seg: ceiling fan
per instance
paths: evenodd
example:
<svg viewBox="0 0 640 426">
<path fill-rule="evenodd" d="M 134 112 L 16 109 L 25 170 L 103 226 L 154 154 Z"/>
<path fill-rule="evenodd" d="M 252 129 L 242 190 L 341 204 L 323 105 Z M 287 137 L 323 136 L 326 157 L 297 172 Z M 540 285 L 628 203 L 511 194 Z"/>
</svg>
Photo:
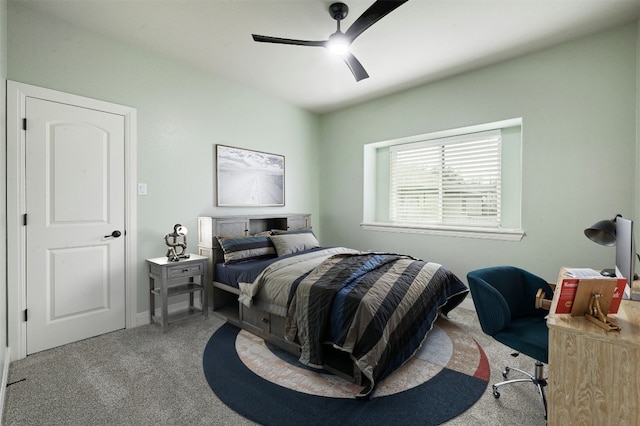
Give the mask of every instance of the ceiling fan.
<svg viewBox="0 0 640 426">
<path fill-rule="evenodd" d="M 404 3 L 409 0 L 377 0 L 343 33 L 340 27 L 340 23 L 348 14 L 348 5 L 338 2 L 330 5 L 329 12 L 333 19 L 337 20 L 337 31 L 329 36 L 327 40 L 315 41 L 291 39 L 252 34 L 253 40 L 257 42 L 261 42 L 307 46 L 325 47 L 331 52 L 341 56 L 355 77 L 356 81 L 368 78 L 368 74 L 360 62 L 349 52 L 349 48 L 353 41 L 372 25 Z"/>
</svg>

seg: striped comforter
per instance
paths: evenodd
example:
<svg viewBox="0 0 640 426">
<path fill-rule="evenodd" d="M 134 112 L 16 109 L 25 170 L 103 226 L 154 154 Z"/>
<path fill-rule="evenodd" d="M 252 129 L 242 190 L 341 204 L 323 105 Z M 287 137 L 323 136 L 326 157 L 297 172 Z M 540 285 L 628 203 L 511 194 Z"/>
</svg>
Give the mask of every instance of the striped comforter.
<svg viewBox="0 0 640 426">
<path fill-rule="evenodd" d="M 333 249 L 329 255 L 321 251 L 311 257 L 321 259 L 311 268 L 296 268 L 296 263 L 266 271 L 253 284 L 264 289 L 270 287 L 269 276 L 282 283 L 278 276 L 287 275 L 287 339 L 301 343 L 301 363 L 315 367 L 323 367 L 323 346 L 328 343 L 349 354 L 357 367 L 370 383 L 358 397 L 370 396 L 376 384 L 410 359 L 423 342 L 440 312 L 446 314 L 463 300 L 469 289 L 452 273 L 440 265 L 415 259 L 409 256 L 386 253 L 364 253 L 346 249 Z M 300 263 L 308 264 L 308 260 Z"/>
</svg>

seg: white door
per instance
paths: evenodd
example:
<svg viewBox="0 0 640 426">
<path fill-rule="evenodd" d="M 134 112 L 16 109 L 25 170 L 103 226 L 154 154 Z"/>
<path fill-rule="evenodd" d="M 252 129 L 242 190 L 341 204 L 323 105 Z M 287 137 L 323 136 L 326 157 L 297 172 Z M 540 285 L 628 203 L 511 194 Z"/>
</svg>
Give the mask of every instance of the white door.
<svg viewBox="0 0 640 426">
<path fill-rule="evenodd" d="M 124 168 L 125 140 L 124 117 L 120 115 L 36 98 L 28 97 L 26 101 L 25 185 L 26 199 L 26 294 L 27 316 L 26 328 L 27 354 L 123 328 L 125 324 L 125 174 Z"/>
</svg>

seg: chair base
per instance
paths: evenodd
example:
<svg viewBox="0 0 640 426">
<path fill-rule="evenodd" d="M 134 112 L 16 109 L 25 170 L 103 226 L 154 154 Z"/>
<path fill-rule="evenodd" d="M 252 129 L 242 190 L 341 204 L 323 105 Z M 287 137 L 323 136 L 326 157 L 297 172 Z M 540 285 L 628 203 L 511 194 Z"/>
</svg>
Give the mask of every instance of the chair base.
<svg viewBox="0 0 640 426">
<path fill-rule="evenodd" d="M 507 379 L 508 375 L 511 370 L 514 370 L 528 377 L 526 378 L 508 380 L 492 385 L 493 394 L 496 399 L 500 397 L 500 394 L 498 388 L 502 386 L 514 383 L 527 382 L 533 383 L 536 387 L 542 399 L 544 410 L 544 418 L 547 419 L 547 403 L 544 389 L 547 385 L 547 381 L 544 377 L 544 367 L 542 362 L 536 360 L 535 369 L 535 376 L 525 371 L 512 367 L 506 367 L 502 374 L 505 379 Z"/>
</svg>

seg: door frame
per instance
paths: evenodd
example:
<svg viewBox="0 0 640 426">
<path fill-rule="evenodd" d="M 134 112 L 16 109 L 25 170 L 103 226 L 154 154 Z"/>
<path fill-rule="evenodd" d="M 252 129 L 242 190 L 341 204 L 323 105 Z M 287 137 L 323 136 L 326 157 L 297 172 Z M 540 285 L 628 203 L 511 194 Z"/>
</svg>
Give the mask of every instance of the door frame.
<svg viewBox="0 0 640 426">
<path fill-rule="evenodd" d="M 23 221 L 25 210 L 25 160 L 25 133 L 22 128 L 26 105 L 26 98 L 31 97 L 123 115 L 125 125 L 125 273 L 125 328 L 137 326 L 137 288 L 136 284 L 137 234 L 137 112 L 135 108 L 129 107 L 13 81 L 7 80 L 7 213 L 7 314 L 8 340 L 12 361 L 18 360 L 26 357 L 26 323 L 23 312 L 27 308 L 26 291 L 26 231 Z"/>
</svg>

